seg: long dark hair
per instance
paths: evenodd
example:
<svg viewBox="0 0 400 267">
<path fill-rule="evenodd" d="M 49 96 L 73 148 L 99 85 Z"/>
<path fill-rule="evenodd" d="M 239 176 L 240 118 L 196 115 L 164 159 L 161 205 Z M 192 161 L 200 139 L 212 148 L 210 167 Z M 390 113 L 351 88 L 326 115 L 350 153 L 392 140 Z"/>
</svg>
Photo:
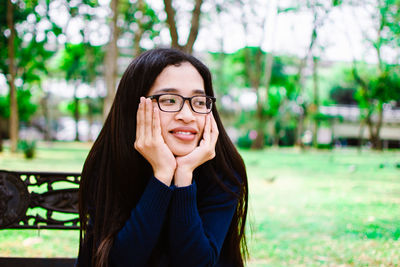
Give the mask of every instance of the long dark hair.
<svg viewBox="0 0 400 267">
<path fill-rule="evenodd" d="M 147 95 L 157 76 L 169 65 L 178 65 L 184 62 L 188 62 L 194 66 L 203 78 L 206 95 L 214 96 L 211 74 L 207 67 L 195 57 L 173 49 L 154 49 L 144 53 L 132 61 L 121 78 L 115 98 L 109 114 L 99 135 L 89 153 L 83 168 L 79 193 L 80 235 L 80 249 L 91 241 L 92 266 L 100 267 L 107 266 L 109 253 L 115 236 L 122 227 L 141 196 L 148 181 L 152 174 L 152 169 L 150 165 L 134 148 L 134 143 L 136 136 L 136 115 L 140 97 Z M 245 227 L 247 211 L 248 187 L 244 162 L 225 131 L 216 108 L 214 106 L 212 111 L 219 130 L 219 135 L 216 147 L 216 154 L 215 158 L 199 167 L 212 174 L 214 178 L 224 189 L 229 190 L 217 177 L 222 177 L 241 190 L 237 195 L 238 205 L 227 234 L 221 253 L 227 253 L 234 266 L 243 266 L 248 255 L 245 236 Z"/>
</svg>

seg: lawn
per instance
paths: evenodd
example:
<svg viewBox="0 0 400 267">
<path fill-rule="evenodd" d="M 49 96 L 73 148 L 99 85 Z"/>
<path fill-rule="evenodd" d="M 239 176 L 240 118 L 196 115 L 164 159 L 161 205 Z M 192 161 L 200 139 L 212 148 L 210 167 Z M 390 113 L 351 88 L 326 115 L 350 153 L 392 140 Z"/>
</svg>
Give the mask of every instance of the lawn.
<svg viewBox="0 0 400 267">
<path fill-rule="evenodd" d="M 240 151 L 246 163 L 249 178 L 250 198 L 248 242 L 251 256 L 248 266 L 400 266 L 400 260 L 400 174 L 400 168 L 395 166 L 400 163 L 400 151 L 386 151 L 382 153 L 367 151 L 358 152 L 352 149 L 325 151 L 308 150 L 304 152 L 291 148 L 283 149 L 266 149 L 262 151 Z M 1 230 L 0 235 L 0 256 L 32 256 L 73 257 L 77 255 L 78 231 L 24 230 Z M 90 145 L 73 143 L 57 143 L 49 145 L 41 143 L 37 152 L 37 157 L 30 161 L 23 159 L 22 155 L 12 155 L 6 151 L 0 154 L 0 169 L 16 170 L 67 171 L 80 171 Z"/>
</svg>

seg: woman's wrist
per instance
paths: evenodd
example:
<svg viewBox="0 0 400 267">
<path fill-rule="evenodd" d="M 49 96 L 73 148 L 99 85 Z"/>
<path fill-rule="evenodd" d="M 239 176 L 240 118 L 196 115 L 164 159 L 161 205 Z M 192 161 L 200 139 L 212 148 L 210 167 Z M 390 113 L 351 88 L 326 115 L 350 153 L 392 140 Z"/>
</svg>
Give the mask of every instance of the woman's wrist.
<svg viewBox="0 0 400 267">
<path fill-rule="evenodd" d="M 178 167 L 175 172 L 174 179 L 174 185 L 177 187 L 182 187 L 189 186 L 192 184 L 193 170 L 186 168 L 180 168 Z"/>
<path fill-rule="evenodd" d="M 169 173 L 168 171 L 154 171 L 154 175 L 156 179 L 157 179 L 166 185 L 169 186 L 171 185 L 171 182 L 173 178 L 173 173 Z"/>
</svg>

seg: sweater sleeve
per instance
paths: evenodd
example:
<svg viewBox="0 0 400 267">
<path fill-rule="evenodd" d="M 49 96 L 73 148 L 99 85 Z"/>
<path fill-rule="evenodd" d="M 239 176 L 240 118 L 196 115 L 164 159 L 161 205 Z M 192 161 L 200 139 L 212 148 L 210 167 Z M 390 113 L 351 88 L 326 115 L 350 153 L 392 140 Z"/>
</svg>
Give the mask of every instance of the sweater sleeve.
<svg viewBox="0 0 400 267">
<path fill-rule="evenodd" d="M 122 229 L 117 234 L 110 252 L 110 260 L 111 266 L 145 266 L 153 249 L 157 242 L 162 228 L 173 191 L 173 187 L 168 187 L 153 176 L 149 181 L 137 205 L 132 209 L 130 218 L 126 222 Z"/>
<path fill-rule="evenodd" d="M 237 199 L 228 192 L 219 189 L 217 194 L 212 194 L 202 197 L 198 208 L 196 199 L 197 189 L 196 184 L 194 183 L 187 187 L 175 188 L 171 202 L 171 212 L 169 224 L 169 247 L 172 266 L 213 266 L 218 263 L 220 252 L 237 205 Z"/>
</svg>

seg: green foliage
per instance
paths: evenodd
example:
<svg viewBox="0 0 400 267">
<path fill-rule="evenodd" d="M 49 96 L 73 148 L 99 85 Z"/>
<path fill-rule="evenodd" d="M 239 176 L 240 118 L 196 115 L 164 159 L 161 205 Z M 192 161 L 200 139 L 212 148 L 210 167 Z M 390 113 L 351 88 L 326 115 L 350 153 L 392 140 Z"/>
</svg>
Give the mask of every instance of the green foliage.
<svg viewBox="0 0 400 267">
<path fill-rule="evenodd" d="M 99 67 L 103 64 L 104 54 L 100 46 L 93 46 L 88 43 L 82 43 L 76 44 L 66 43 L 64 49 L 60 53 L 56 61 L 56 64 L 63 74 L 67 81 L 78 80 L 84 83 L 92 83 L 100 73 Z"/>
<path fill-rule="evenodd" d="M 0 95 L 0 117 L 4 118 L 8 118 L 9 116 L 9 98 L 6 96 L 4 96 Z"/>
<path fill-rule="evenodd" d="M 36 112 L 38 105 L 32 101 L 32 95 L 30 91 L 28 90 L 17 90 L 18 109 L 20 121 L 24 122 L 28 122 L 33 114 Z"/>
<path fill-rule="evenodd" d="M 400 67 L 394 68 L 388 67 L 386 71 L 385 71 L 380 75 L 374 79 L 371 79 L 370 86 L 372 90 L 371 94 L 371 98 L 376 99 L 384 103 L 387 103 L 393 100 L 400 100 L 400 77 L 399 75 Z"/>
<path fill-rule="evenodd" d="M 265 87 L 264 80 L 265 82 L 265 71 L 267 54 L 258 47 L 245 47 L 231 54 L 219 53 L 210 53 L 211 59 L 211 70 L 218 75 L 214 77 L 214 83 L 218 85 L 216 90 L 224 94 L 228 94 L 231 88 L 252 88 L 252 79 L 254 75 L 250 75 L 250 73 L 258 73 L 260 77 L 258 81 L 261 87 Z M 285 87 L 288 92 L 292 91 L 291 82 L 292 84 L 293 75 L 290 70 L 294 63 L 292 57 L 278 56 L 274 56 L 273 61 L 270 86 Z M 246 62 L 246 55 L 247 53 L 249 62 Z M 257 64 L 261 67 L 257 70 Z"/>
<path fill-rule="evenodd" d="M 400 66 L 385 65 L 385 69 L 381 72 L 377 71 L 372 68 L 360 68 L 357 72 L 359 72 L 359 85 L 355 97 L 360 107 L 373 111 L 381 108 L 382 104 L 400 100 Z"/>
<path fill-rule="evenodd" d="M 341 122 L 343 121 L 343 116 L 339 115 L 329 115 L 318 112 L 312 115 L 312 119 L 315 120 L 322 122 L 329 122 L 336 119 L 337 120 Z"/>
<path fill-rule="evenodd" d="M 73 115 L 75 112 L 76 106 L 74 100 L 64 100 L 66 101 L 62 101 L 58 106 L 60 112 L 66 115 Z M 85 103 L 81 101 L 79 101 L 79 111 L 80 115 L 86 115 L 88 111 L 88 105 Z"/>
<path fill-rule="evenodd" d="M 43 74 L 47 74 L 47 62 L 55 52 L 46 47 L 49 42 L 49 36 L 56 36 L 62 30 L 55 24 L 50 22 L 51 27 L 40 32 L 37 25 L 45 21 L 48 22 L 50 17 L 46 14 L 38 13 L 38 10 L 45 10 L 48 12 L 49 1 L 14 1 L 14 25 L 19 29 L 15 37 L 15 61 L 17 69 L 16 73 L 22 80 L 25 85 L 41 81 Z M 7 0 L 0 0 L 0 55 L 0 72 L 6 75 L 9 73 L 8 64 L 8 48 L 7 50 L 8 37 L 5 33 L 9 31 L 6 21 L 7 5 Z M 41 41 L 37 35 L 42 34 L 43 39 Z M 30 19 L 28 23 L 28 16 Z"/>
<path fill-rule="evenodd" d="M 277 116 L 279 112 L 279 108 L 280 108 L 283 102 L 287 97 L 287 90 L 283 87 L 278 87 L 272 86 L 268 91 L 268 100 L 267 104 L 266 113 L 269 117 L 273 117 Z"/>
<path fill-rule="evenodd" d="M 339 6 L 342 2 L 342 0 L 332 0 L 333 7 L 334 6 Z"/>
<path fill-rule="evenodd" d="M 18 143 L 18 149 L 23 151 L 24 155 L 26 159 L 33 159 L 35 155 L 36 147 L 36 141 L 34 140 L 20 140 Z"/>
<path fill-rule="evenodd" d="M 251 148 L 253 141 L 254 140 L 251 140 L 248 133 L 244 135 L 239 137 L 237 141 L 237 143 L 238 147 L 243 149 L 247 149 Z"/>
<path fill-rule="evenodd" d="M 145 1 L 135 1 L 121 0 L 119 7 L 120 18 L 123 23 L 120 28 L 121 34 L 128 36 L 136 36 L 140 31 L 142 35 L 141 39 L 148 39 L 152 40 L 155 44 L 159 41 L 158 39 L 160 34 L 161 26 L 161 22 L 156 13 L 149 4 Z M 134 41 L 138 41 L 140 46 L 140 40 L 130 37 Z M 141 48 L 142 52 L 145 49 Z"/>
<path fill-rule="evenodd" d="M 18 91 L 17 89 L 17 94 L 18 110 L 20 121 L 25 122 L 29 122 L 29 121 L 32 116 L 36 112 L 38 105 L 32 101 L 32 95 L 30 91 L 29 90 L 25 90 L 19 89 Z M 9 95 L 5 96 L 0 96 L 0 117 L 7 119 L 10 115 L 10 104 Z"/>
<path fill-rule="evenodd" d="M 357 90 L 356 88 L 344 88 L 339 86 L 335 86 L 331 89 L 330 94 L 330 98 L 337 104 L 352 105 L 356 105 L 357 103 L 355 96 L 354 96 Z"/>
</svg>

